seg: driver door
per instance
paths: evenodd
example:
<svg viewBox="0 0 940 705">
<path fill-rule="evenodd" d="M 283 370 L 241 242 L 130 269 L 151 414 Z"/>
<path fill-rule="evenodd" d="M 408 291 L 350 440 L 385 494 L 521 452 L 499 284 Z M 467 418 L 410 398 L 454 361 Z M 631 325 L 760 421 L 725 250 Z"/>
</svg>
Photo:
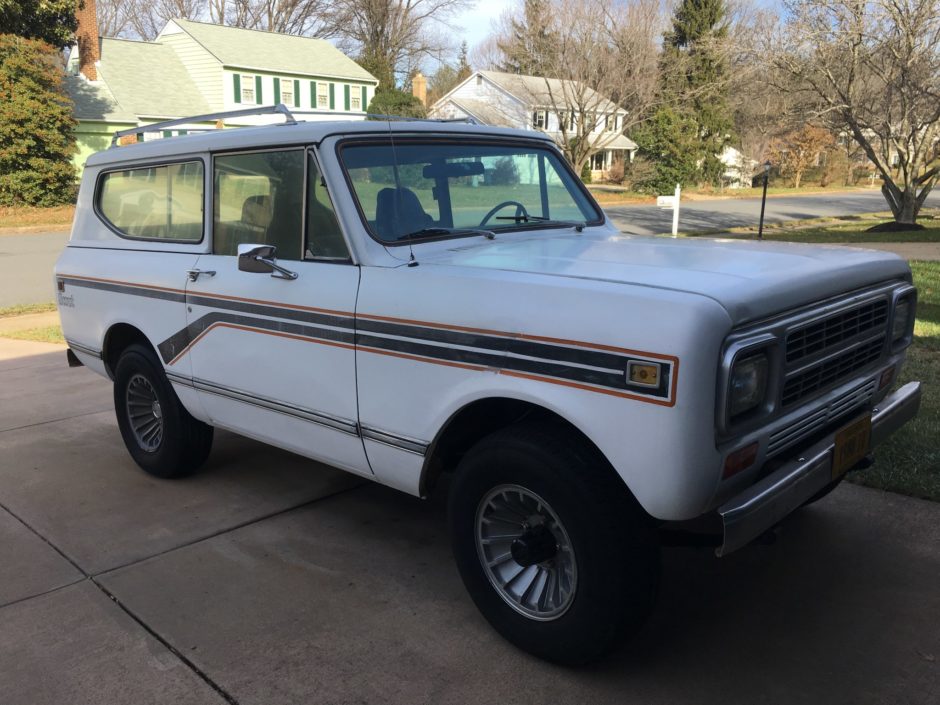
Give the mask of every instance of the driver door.
<svg viewBox="0 0 940 705">
<path fill-rule="evenodd" d="M 213 252 L 198 259 L 195 276 L 187 288 L 187 339 L 180 347 L 192 362 L 193 383 L 213 424 L 360 474 L 371 474 L 358 433 L 354 341 L 354 313 L 360 270 L 352 264 L 312 152 L 295 148 L 215 155 L 213 161 Z M 290 275 L 259 266 L 239 267 L 238 249 L 251 245 L 276 247 L 276 264 Z"/>
</svg>

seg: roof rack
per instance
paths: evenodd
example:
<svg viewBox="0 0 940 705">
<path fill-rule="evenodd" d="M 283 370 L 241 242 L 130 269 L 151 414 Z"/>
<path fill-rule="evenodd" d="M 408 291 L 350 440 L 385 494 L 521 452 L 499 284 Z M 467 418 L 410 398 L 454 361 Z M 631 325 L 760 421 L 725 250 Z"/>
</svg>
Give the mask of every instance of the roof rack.
<svg viewBox="0 0 940 705">
<path fill-rule="evenodd" d="M 371 113 L 351 113 L 346 111 L 300 110 L 291 111 L 283 104 L 270 105 L 231 111 L 226 111 L 175 119 L 118 131 L 113 133 L 110 147 L 114 147 L 122 137 L 150 132 L 159 132 L 176 126 L 195 123 L 221 120 L 238 117 L 273 114 L 281 114 L 285 116 L 285 124 L 298 124 L 295 115 L 336 115 L 346 117 L 361 117 L 367 119 L 425 122 L 481 124 L 474 117 L 456 118 L 427 118 Z M 203 131 L 208 131 L 213 128 L 207 128 Z"/>
<path fill-rule="evenodd" d="M 285 116 L 285 124 L 296 124 L 297 122 L 290 110 L 283 104 L 276 105 L 213 113 L 164 121 L 148 125 L 116 131 L 112 136 L 111 147 L 115 146 L 120 138 L 125 136 L 160 131 L 176 126 L 198 122 L 204 122 L 229 118 L 257 115 L 274 114 L 281 114 Z"/>
</svg>

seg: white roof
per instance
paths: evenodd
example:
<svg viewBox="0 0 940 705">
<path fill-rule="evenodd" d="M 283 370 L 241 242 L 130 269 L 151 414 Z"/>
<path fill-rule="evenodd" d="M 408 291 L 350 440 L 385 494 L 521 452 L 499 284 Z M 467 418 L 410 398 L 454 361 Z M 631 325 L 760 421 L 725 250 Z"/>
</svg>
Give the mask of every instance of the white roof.
<svg viewBox="0 0 940 705">
<path fill-rule="evenodd" d="M 547 135 L 533 131 L 436 121 L 322 121 L 272 124 L 259 127 L 248 127 L 213 130 L 184 136 L 153 140 L 100 151 L 89 157 L 86 166 L 97 166 L 138 160 L 184 156 L 211 151 L 284 145 L 315 144 L 327 137 L 375 133 L 380 135 L 412 133 L 462 135 L 500 136 L 552 142 Z"/>
</svg>

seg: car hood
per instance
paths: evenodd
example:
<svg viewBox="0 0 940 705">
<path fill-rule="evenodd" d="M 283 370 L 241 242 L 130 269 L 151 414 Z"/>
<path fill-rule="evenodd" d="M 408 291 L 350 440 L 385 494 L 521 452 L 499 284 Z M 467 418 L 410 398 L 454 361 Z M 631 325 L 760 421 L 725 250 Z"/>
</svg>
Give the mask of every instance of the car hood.
<svg viewBox="0 0 940 705">
<path fill-rule="evenodd" d="M 485 268 L 662 288 L 706 296 L 722 304 L 737 325 L 886 280 L 911 278 L 906 261 L 893 254 L 857 248 L 719 239 L 674 239 L 568 231 L 561 233 L 498 235 L 496 240 L 469 243 L 465 240 L 447 243 L 452 247 L 421 254 L 421 264 Z"/>
</svg>

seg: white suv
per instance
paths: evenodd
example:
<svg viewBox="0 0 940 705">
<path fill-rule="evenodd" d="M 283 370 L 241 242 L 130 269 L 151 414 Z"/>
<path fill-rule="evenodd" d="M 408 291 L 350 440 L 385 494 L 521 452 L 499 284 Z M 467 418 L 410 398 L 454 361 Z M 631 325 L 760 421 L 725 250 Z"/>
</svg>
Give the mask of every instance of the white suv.
<svg viewBox="0 0 940 705">
<path fill-rule="evenodd" d="M 55 269 L 60 313 L 71 360 L 112 378 L 117 420 L 129 453 L 146 472 L 169 478 L 192 472 L 207 459 L 216 425 L 424 497 L 450 472 L 450 528 L 457 565 L 473 600 L 496 629 L 515 644 L 546 659 L 573 665 L 601 657 L 651 610 L 659 576 L 659 529 L 704 516 L 715 518 L 717 554 L 737 550 L 837 484 L 847 471 L 870 462 L 870 450 L 918 412 L 921 385 L 913 382 L 889 394 L 911 339 L 916 298 L 908 265 L 896 256 L 870 251 L 766 243 L 636 238 L 619 234 L 548 138 L 537 133 L 434 121 L 288 122 L 283 125 L 210 132 L 110 149 L 91 157 L 85 167 L 71 239 Z"/>
</svg>

